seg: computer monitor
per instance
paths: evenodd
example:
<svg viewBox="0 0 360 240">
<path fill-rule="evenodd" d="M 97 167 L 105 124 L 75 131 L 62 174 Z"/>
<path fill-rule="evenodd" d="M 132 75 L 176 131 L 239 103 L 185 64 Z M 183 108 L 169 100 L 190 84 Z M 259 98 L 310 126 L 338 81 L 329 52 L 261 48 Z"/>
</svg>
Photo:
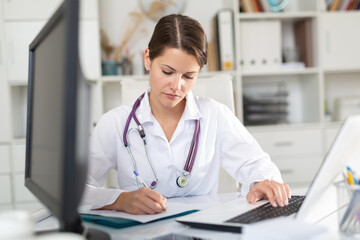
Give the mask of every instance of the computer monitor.
<svg viewBox="0 0 360 240">
<path fill-rule="evenodd" d="M 60 231 L 72 232 L 83 234 L 84 230 L 80 215 L 77 210 L 84 190 L 87 172 L 88 150 L 88 142 L 90 126 L 89 119 L 90 86 L 81 73 L 78 50 L 79 26 L 79 0 L 68 0 L 63 2 L 44 27 L 30 45 L 29 50 L 28 112 L 27 117 L 26 152 L 25 186 L 48 208 L 59 221 L 60 225 Z M 85 229 L 88 233 L 87 238 L 109 239 L 108 234 L 103 234 L 99 231 Z"/>
</svg>

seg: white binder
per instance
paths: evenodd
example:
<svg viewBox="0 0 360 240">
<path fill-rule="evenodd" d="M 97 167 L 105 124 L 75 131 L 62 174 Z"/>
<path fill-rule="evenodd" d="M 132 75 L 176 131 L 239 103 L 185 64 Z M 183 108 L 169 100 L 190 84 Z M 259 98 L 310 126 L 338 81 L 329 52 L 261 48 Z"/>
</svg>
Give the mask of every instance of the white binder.
<svg viewBox="0 0 360 240">
<path fill-rule="evenodd" d="M 221 70 L 234 70 L 234 61 L 235 57 L 234 50 L 234 44 L 233 23 L 233 19 L 232 21 L 233 16 L 232 11 L 224 9 L 220 11 L 217 15 L 217 35 L 218 43 L 219 68 Z"/>
<path fill-rule="evenodd" d="M 240 32 L 242 41 L 240 50 L 241 60 L 241 69 L 246 72 L 263 71 L 276 70 L 280 68 L 282 63 L 281 50 L 282 41 L 281 36 L 281 24 L 280 20 L 264 20 L 260 21 L 244 21 L 240 23 Z"/>
</svg>

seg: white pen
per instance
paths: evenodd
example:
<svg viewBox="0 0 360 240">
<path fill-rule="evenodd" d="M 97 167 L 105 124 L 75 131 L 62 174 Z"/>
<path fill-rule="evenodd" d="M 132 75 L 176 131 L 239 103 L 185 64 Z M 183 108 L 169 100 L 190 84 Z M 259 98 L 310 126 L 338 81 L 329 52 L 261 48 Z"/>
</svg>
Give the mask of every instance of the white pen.
<svg viewBox="0 0 360 240">
<path fill-rule="evenodd" d="M 141 185 L 142 183 L 144 187 L 148 188 L 148 187 L 143 178 L 138 174 L 136 170 L 133 171 L 133 172 L 137 178 L 139 181 L 140 179 Z"/>
</svg>

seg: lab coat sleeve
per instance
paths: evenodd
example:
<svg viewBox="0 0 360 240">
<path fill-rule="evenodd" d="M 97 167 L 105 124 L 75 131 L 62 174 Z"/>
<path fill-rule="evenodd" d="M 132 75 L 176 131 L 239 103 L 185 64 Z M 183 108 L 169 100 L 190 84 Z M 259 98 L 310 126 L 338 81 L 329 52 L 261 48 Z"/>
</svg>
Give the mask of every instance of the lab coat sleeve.
<svg viewBox="0 0 360 240">
<path fill-rule="evenodd" d="M 269 179 L 274 180 L 279 182 L 283 182 L 280 172 L 276 166 L 271 160 L 268 154 L 264 152 L 254 138 L 246 129 L 243 125 L 227 106 L 221 105 L 219 109 L 218 119 L 219 123 L 219 133 L 221 164 L 222 166 L 231 176 L 242 184 L 241 195 L 245 197 L 255 182 L 262 181 Z"/>
<path fill-rule="evenodd" d="M 116 134 L 116 126 L 114 122 L 116 118 L 112 117 L 112 113 L 105 113 L 99 121 L 92 134 L 89 149 L 89 164 L 87 182 L 82 204 L 87 205 L 91 205 L 93 210 L 113 203 L 123 191 L 119 189 L 114 189 L 104 188 L 103 186 L 105 182 L 107 174 L 110 168 L 117 169 L 116 143 L 117 139 Z"/>
</svg>

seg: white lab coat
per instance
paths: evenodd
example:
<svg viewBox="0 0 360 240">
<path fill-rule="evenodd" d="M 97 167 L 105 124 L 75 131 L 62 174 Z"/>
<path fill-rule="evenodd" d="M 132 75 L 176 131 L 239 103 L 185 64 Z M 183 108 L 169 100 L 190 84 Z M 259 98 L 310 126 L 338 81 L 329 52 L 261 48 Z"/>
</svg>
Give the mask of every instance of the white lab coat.
<svg viewBox="0 0 360 240">
<path fill-rule="evenodd" d="M 166 197 L 213 194 L 217 192 L 220 165 L 233 177 L 242 184 L 242 195 L 246 195 L 254 182 L 269 179 L 282 182 L 279 170 L 271 160 L 268 154 L 263 151 L 259 145 L 228 107 L 209 98 L 194 97 L 190 90 L 187 97 L 185 110 L 169 143 L 162 128 L 151 112 L 148 95 L 146 93 L 136 114 L 145 131 L 149 155 L 159 179 L 158 186 L 154 189 Z M 135 176 L 133 172 L 134 168 L 129 155 L 123 143 L 123 133 L 126 121 L 132 108 L 132 104 L 128 104 L 113 109 L 103 115 L 95 128 L 91 138 L 87 187 L 83 203 L 90 204 L 95 208 L 113 203 L 122 191 L 132 191 L 138 189 Z M 132 131 L 129 135 L 129 143 L 136 162 L 139 174 L 148 185 L 154 180 L 154 176 L 146 156 L 143 143 L 137 131 Z M 189 184 L 183 188 L 177 187 L 176 180 L 182 173 L 188 153 L 194 131 L 195 119 L 200 119 L 201 130 L 198 150 L 189 180 Z M 103 188 L 107 173 L 110 168 L 117 170 L 117 178 L 120 189 L 107 189 Z M 129 128 L 136 128 L 136 122 L 132 120 Z"/>
</svg>

